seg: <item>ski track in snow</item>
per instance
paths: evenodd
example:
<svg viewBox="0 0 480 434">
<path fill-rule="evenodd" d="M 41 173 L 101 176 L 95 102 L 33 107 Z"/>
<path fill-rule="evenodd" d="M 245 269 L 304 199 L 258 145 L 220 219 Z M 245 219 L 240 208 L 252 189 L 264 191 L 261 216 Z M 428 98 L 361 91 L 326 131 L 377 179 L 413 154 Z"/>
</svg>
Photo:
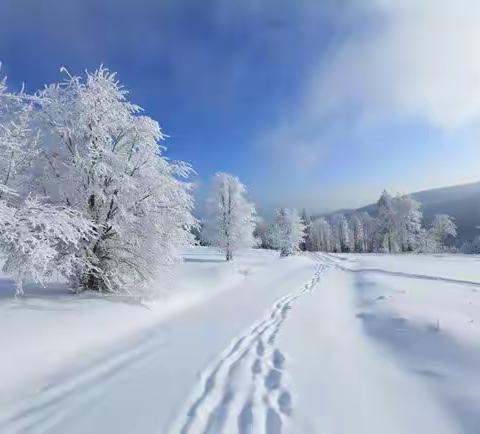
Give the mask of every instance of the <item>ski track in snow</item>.
<svg viewBox="0 0 480 434">
<path fill-rule="evenodd" d="M 480 287 L 480 282 L 476 281 L 449 278 L 445 277 L 402 272 L 385 270 L 380 268 L 366 268 L 356 269 L 347 267 L 340 265 L 343 262 L 352 262 L 351 259 L 337 257 L 327 253 L 318 253 L 311 255 L 315 258 L 320 261 L 324 260 L 338 269 L 350 273 L 372 273 L 381 274 L 389 276 L 402 277 L 406 278 L 433 281 L 438 281 L 447 283 L 460 284 L 477 287 Z"/>
<path fill-rule="evenodd" d="M 169 430 L 169 434 L 219 434 L 223 433 L 254 434 L 281 434 L 284 426 L 292 412 L 292 396 L 285 373 L 286 358 L 275 344 L 276 338 L 295 300 L 314 289 L 328 265 L 320 263 L 312 279 L 299 290 L 288 294 L 278 299 L 262 319 L 256 322 L 247 332 L 236 338 L 214 363 L 201 374 L 199 383 L 180 415 Z"/>
<path fill-rule="evenodd" d="M 112 358 L 108 358 L 101 362 L 89 366 L 84 370 L 63 382 L 45 387 L 35 395 L 16 406 L 5 414 L 0 416 L 0 433 L 18 433 L 41 434 L 47 433 L 51 428 L 68 416 L 68 412 L 85 402 L 92 401 L 98 396 L 109 382 L 115 380 L 115 375 L 127 367 L 131 367 L 143 361 L 154 353 L 158 345 L 158 336 L 154 334 L 148 334 L 139 345 Z M 67 401 L 68 405 L 64 406 Z"/>
</svg>

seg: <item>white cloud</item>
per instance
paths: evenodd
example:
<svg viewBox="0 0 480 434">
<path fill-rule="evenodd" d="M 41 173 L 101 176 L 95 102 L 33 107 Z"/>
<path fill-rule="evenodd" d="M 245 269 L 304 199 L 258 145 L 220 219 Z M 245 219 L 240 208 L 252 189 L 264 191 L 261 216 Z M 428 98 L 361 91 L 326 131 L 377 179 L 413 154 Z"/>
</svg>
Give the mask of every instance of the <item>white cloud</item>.
<svg viewBox="0 0 480 434">
<path fill-rule="evenodd" d="M 314 166 L 324 158 L 339 132 L 367 126 L 384 126 L 392 122 L 415 122 L 447 132 L 467 127 L 480 121 L 480 0 L 363 0 L 359 2 L 352 1 L 346 13 L 358 15 L 347 34 L 337 36 L 327 55 L 319 52 L 319 62 L 306 86 L 294 115 L 290 113 L 276 126 L 263 132 L 258 142 L 278 161 L 295 162 L 302 167 Z"/>
<path fill-rule="evenodd" d="M 480 118 L 480 2 L 476 0 L 390 0 L 371 0 L 369 4 L 369 12 L 378 16 L 378 26 L 360 34 L 353 34 L 339 47 L 329 64 L 314 78 L 312 98 L 308 105 L 318 116 L 347 106 L 356 108 L 367 120 L 378 121 L 389 117 L 402 118 L 412 118 L 427 122 L 432 126 L 447 130 L 464 127 Z"/>
</svg>

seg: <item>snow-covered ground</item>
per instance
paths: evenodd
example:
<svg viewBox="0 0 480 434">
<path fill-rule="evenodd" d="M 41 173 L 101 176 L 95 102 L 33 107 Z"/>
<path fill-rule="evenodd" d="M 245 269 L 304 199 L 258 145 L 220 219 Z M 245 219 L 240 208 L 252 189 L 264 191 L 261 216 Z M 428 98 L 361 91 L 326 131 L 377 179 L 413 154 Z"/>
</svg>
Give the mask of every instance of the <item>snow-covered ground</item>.
<svg viewBox="0 0 480 434">
<path fill-rule="evenodd" d="M 360 319 L 363 333 L 413 378 L 429 392 L 431 399 L 440 405 L 444 414 L 456 423 L 457 429 L 449 432 L 468 433 L 480 433 L 480 258 L 476 256 L 454 255 L 337 255 L 332 262 L 338 270 L 349 270 L 351 292 L 354 296 L 355 316 Z M 321 255 L 331 262 L 332 256 Z M 441 432 L 424 429 L 423 432 Z M 408 400 L 415 398 L 408 395 Z"/>
<path fill-rule="evenodd" d="M 232 263 L 226 263 L 214 250 L 198 247 L 185 252 L 185 261 L 158 285 L 159 300 L 146 302 L 90 295 L 74 296 L 59 288 L 26 288 L 27 297 L 17 300 L 12 298 L 13 284 L 4 276 L 0 277 L 0 433 L 141 433 L 338 434 L 361 433 L 378 434 L 479 433 L 480 428 L 480 281 L 479 258 L 471 256 L 378 255 L 338 255 L 316 254 L 280 259 L 275 251 L 246 250 Z"/>
</svg>

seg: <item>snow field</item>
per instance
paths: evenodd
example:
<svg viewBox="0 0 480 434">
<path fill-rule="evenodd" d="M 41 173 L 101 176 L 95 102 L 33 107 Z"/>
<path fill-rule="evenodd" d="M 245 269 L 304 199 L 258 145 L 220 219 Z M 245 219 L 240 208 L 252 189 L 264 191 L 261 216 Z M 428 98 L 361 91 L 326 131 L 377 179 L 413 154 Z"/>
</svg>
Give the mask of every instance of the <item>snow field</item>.
<svg viewBox="0 0 480 434">
<path fill-rule="evenodd" d="M 196 381 L 198 373 L 216 357 L 232 338 L 257 320 L 269 305 L 279 298 L 297 288 L 313 274 L 316 264 L 307 258 L 295 257 L 280 260 L 276 251 L 246 251 L 241 253 L 233 263 L 225 263 L 221 254 L 212 249 L 195 248 L 185 253 L 186 262 L 180 266 L 179 273 L 172 277 L 172 286 L 163 292 L 164 301 L 150 304 L 151 310 L 135 304 L 111 303 L 103 299 L 88 299 L 90 307 L 96 306 L 98 310 L 87 309 L 80 303 L 74 304 L 69 312 L 55 311 L 58 301 L 50 298 L 47 311 L 40 311 L 35 320 L 39 325 L 48 317 L 57 315 L 56 328 L 49 329 L 48 334 L 38 343 L 35 328 L 30 328 L 30 345 L 38 355 L 42 354 L 42 344 L 47 343 L 55 363 L 28 364 L 19 357 L 27 339 L 19 346 L 11 345 L 12 352 L 8 358 L 11 364 L 1 371 L 2 397 L 5 401 L 0 410 L 0 432 L 65 433 L 80 433 L 91 432 L 92 426 L 105 432 L 165 433 Z M 71 358 L 62 346 L 70 341 L 69 336 L 59 332 L 59 319 L 65 321 L 74 333 L 80 333 L 84 337 L 76 343 L 83 357 Z M 100 332 L 96 327 L 95 320 L 109 313 L 111 331 Z M 181 303 L 181 310 L 166 309 L 178 297 L 191 301 L 188 305 Z M 117 330 L 116 326 L 142 316 L 150 318 Z M 158 316 L 157 305 L 164 306 L 168 314 Z M 84 315 L 84 321 L 77 321 L 77 315 Z M 71 295 L 61 295 L 72 299 L 77 300 Z M 47 337 L 56 337 L 50 343 Z M 15 382 L 23 377 L 25 381 Z"/>
<path fill-rule="evenodd" d="M 232 263 L 225 262 L 222 253 L 201 246 L 184 252 L 185 261 L 168 278 L 158 282 L 159 299 L 143 301 L 86 295 L 79 297 L 66 293 L 60 286 L 43 289 L 28 286 L 26 299 L 12 299 L 13 283 L 4 277 L 1 283 L 4 297 L 0 299 L 0 335 L 5 351 L 0 361 L 0 433 L 79 434 L 90 432 L 181 434 L 477 434 L 480 423 L 480 280 L 477 257 L 442 255 L 347 255 L 313 254 L 279 259 L 277 251 L 243 250 Z"/>
</svg>

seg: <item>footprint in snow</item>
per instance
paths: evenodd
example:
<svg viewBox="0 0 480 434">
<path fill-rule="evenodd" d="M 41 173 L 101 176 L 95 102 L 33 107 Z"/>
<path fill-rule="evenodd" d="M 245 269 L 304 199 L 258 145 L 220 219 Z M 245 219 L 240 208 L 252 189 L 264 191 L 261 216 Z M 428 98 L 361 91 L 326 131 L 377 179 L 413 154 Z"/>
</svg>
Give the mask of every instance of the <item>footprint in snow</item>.
<svg viewBox="0 0 480 434">
<path fill-rule="evenodd" d="M 284 368 L 285 360 L 285 358 L 283 354 L 277 349 L 275 349 L 273 353 L 273 365 L 275 368 L 280 370 Z"/>
<path fill-rule="evenodd" d="M 286 391 L 284 391 L 280 393 L 280 394 L 277 401 L 280 412 L 288 416 L 291 415 L 292 409 L 292 401 L 290 392 Z"/>
</svg>

